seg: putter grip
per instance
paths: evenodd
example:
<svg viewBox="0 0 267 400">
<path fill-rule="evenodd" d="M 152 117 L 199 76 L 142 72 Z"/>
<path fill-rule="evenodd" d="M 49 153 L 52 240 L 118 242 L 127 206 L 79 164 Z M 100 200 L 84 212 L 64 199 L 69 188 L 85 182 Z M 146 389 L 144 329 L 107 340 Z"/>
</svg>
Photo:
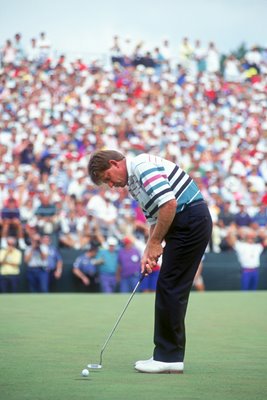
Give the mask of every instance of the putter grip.
<svg viewBox="0 0 267 400">
<path fill-rule="evenodd" d="M 141 283 L 146 276 L 146 274 L 144 271 L 141 275 L 139 282 Z"/>
</svg>

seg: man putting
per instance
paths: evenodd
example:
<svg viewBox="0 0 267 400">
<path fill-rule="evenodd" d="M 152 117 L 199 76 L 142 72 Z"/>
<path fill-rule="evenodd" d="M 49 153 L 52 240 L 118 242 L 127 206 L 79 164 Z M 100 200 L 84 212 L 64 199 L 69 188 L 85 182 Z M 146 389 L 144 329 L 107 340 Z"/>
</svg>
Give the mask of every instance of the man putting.
<svg viewBox="0 0 267 400">
<path fill-rule="evenodd" d="M 160 157 L 147 154 L 141 154 L 133 158 L 126 157 L 118 151 L 110 150 L 101 150 L 93 153 L 90 158 L 88 168 L 90 178 L 96 185 L 107 184 L 110 188 L 128 186 L 129 192 L 139 203 L 150 226 L 149 237 L 142 257 L 141 272 L 150 274 L 157 263 L 158 258 L 162 255 L 162 263 L 157 285 L 155 302 L 154 351 L 151 359 L 135 362 L 135 369 L 140 372 L 149 373 L 183 373 L 184 367 L 185 345 L 186 341 L 185 330 L 185 317 L 190 292 L 195 274 L 210 238 L 212 229 L 212 220 L 207 206 L 199 189 L 191 177 L 176 164 Z"/>
</svg>

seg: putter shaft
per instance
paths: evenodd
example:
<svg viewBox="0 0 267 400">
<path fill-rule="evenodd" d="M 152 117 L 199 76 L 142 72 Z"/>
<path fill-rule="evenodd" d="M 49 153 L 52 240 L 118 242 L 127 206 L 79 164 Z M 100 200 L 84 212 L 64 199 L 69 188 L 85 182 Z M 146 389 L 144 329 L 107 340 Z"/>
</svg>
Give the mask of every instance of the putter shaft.
<svg viewBox="0 0 267 400">
<path fill-rule="evenodd" d="M 109 341 L 116 329 L 120 321 L 126 310 L 132 299 L 138 288 L 145 276 L 145 274 L 142 274 L 133 291 L 124 308 L 118 318 L 112 330 L 106 340 L 101 350 L 100 355 L 100 361 L 99 365 L 103 366 L 102 365 L 102 363 L 103 353 Z"/>
</svg>

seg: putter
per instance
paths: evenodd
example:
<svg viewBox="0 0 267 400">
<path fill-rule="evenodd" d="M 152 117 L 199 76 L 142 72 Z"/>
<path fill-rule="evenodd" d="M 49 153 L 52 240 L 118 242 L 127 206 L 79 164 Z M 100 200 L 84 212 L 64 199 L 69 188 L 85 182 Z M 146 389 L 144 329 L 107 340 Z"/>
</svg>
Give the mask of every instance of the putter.
<svg viewBox="0 0 267 400">
<path fill-rule="evenodd" d="M 102 367 L 102 363 L 103 353 L 108 343 L 116 329 L 120 321 L 126 310 L 132 299 L 138 288 L 145 276 L 145 273 L 143 273 L 140 278 L 135 287 L 130 297 L 121 313 L 112 330 L 106 340 L 101 350 L 100 355 L 100 359 L 99 364 L 89 364 L 86 366 L 90 369 L 101 369 Z"/>
</svg>

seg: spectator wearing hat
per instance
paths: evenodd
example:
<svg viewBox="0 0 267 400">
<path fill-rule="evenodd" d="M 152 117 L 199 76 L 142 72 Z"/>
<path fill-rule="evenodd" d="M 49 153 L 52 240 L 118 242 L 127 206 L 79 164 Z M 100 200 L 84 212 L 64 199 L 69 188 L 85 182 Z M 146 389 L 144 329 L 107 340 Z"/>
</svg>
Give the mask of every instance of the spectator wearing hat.
<svg viewBox="0 0 267 400">
<path fill-rule="evenodd" d="M 13 237 L 7 237 L 7 247 L 0 249 L 0 293 L 7 293 L 10 289 L 14 293 L 18 292 L 18 288 L 20 276 L 20 267 L 22 259 L 22 252 L 16 248 L 16 239 Z"/>
<path fill-rule="evenodd" d="M 118 256 L 118 261 L 119 265 L 117 273 L 117 278 L 120 283 L 120 292 L 124 293 L 128 292 L 132 292 L 136 285 L 138 281 L 140 273 L 141 265 L 141 257 L 140 252 L 134 244 L 133 237 L 127 236 L 122 240 L 123 246 L 119 249 Z"/>
<path fill-rule="evenodd" d="M 118 214 L 118 210 L 113 203 L 113 193 L 102 188 L 100 188 L 98 193 L 92 195 L 88 202 L 87 207 L 89 211 L 94 213 L 95 216 L 98 220 L 101 231 L 106 238 L 109 236 L 114 235 L 114 228 L 117 218 Z"/>
<path fill-rule="evenodd" d="M 97 265 L 101 264 L 101 259 L 98 259 L 97 256 L 99 246 L 100 245 L 96 242 L 91 241 L 88 247 L 85 252 L 76 258 L 74 262 L 72 271 L 75 276 L 80 280 L 83 286 L 88 288 L 90 292 L 99 292 L 99 285 L 98 272 Z"/>
</svg>

